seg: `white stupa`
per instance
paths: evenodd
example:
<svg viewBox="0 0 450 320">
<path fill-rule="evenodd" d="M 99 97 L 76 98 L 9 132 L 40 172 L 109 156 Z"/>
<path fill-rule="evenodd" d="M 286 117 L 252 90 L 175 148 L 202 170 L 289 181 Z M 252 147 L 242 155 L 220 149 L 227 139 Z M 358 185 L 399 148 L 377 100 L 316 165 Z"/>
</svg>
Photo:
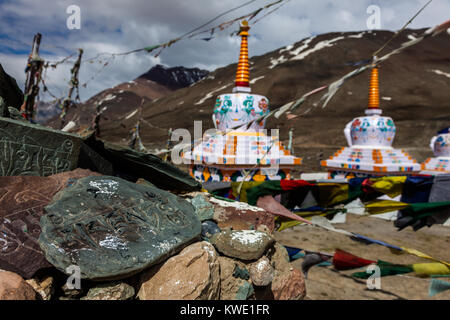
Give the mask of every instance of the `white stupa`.
<svg viewBox="0 0 450 320">
<path fill-rule="evenodd" d="M 408 175 L 420 172 L 420 165 L 407 153 L 403 150 L 393 148 L 392 145 L 396 132 L 396 128 L 392 118 L 381 116 L 382 111 L 379 107 L 378 69 L 375 66 L 372 70 L 369 91 L 369 105 L 365 116 L 355 118 L 347 124 L 344 132 L 349 146 L 341 149 L 327 160 L 322 161 L 321 165 L 328 170 L 330 178 L 343 178 L 394 175 Z"/>
<path fill-rule="evenodd" d="M 230 182 L 235 181 L 257 181 L 290 179 L 290 172 L 293 167 L 301 164 L 301 159 L 291 155 L 280 142 L 277 135 L 268 135 L 265 129 L 265 120 L 252 121 L 266 115 L 269 111 L 269 100 L 264 96 L 251 93 L 249 77 L 248 44 L 247 40 L 249 27 L 246 21 L 242 21 L 240 29 L 241 47 L 234 89 L 232 93 L 218 95 L 215 105 L 212 118 L 217 132 L 204 136 L 202 141 L 194 146 L 193 150 L 183 154 L 183 158 L 191 162 L 190 173 L 194 178 L 203 182 L 216 181 Z"/>
<path fill-rule="evenodd" d="M 432 138 L 430 144 L 430 148 L 433 150 L 435 157 L 431 157 L 425 160 L 422 164 L 422 169 L 421 174 L 429 174 L 433 175 L 444 174 L 450 174 L 450 128 L 446 128 L 446 129 L 439 131 L 437 135 Z"/>
</svg>

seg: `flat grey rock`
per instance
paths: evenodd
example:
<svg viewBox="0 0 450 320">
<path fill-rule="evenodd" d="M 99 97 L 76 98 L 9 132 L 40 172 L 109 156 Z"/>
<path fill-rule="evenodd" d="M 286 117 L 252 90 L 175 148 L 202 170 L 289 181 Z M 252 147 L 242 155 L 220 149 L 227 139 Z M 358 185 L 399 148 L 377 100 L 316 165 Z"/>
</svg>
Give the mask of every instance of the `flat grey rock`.
<svg viewBox="0 0 450 320">
<path fill-rule="evenodd" d="M 16 273 L 27 279 L 32 278 L 34 274 L 40 270 L 53 267 L 47 261 L 38 244 L 38 238 L 41 231 L 40 222 L 40 218 L 45 214 L 44 209 L 52 200 L 53 196 L 77 179 L 96 174 L 88 170 L 77 169 L 76 170 L 53 175 L 48 177 L 26 176 L 0 177 L 0 268 Z"/>
<path fill-rule="evenodd" d="M 110 162 L 115 176 L 120 176 L 131 181 L 135 181 L 139 178 L 143 178 L 161 189 L 180 192 L 193 191 L 197 191 L 201 190 L 201 184 L 184 171 L 154 155 L 144 153 L 122 146 L 96 139 L 93 135 L 83 141 L 91 149 L 91 153 L 85 152 L 85 148 L 83 148 L 83 155 L 92 160 L 84 159 L 84 162 L 97 162 L 96 167 L 90 166 L 83 166 L 82 168 L 88 169 L 99 172 L 106 175 L 112 175 L 102 169 L 110 167 L 102 164 L 103 160 L 99 161 L 100 157 Z M 92 154 L 95 154 L 94 159 Z"/>
<path fill-rule="evenodd" d="M 227 230 L 215 234 L 210 238 L 210 242 L 215 246 L 217 250 L 226 256 L 243 260 L 256 260 L 260 258 L 268 248 L 274 242 L 273 238 L 264 232 L 253 230 Z"/>
<path fill-rule="evenodd" d="M 0 176 L 18 176 L 22 175 L 43 176 L 47 176 L 73 170 L 77 168 L 78 158 L 82 140 L 80 136 L 55 130 L 42 126 L 3 117 L 0 117 Z"/>
<path fill-rule="evenodd" d="M 201 225 L 191 204 L 185 200 L 173 194 L 155 187 L 132 183 L 117 177 L 99 176 L 79 179 L 74 184 L 55 195 L 52 202 L 44 210 L 48 213 L 41 218 L 42 231 L 39 240 L 39 244 L 49 262 L 63 272 L 71 265 L 80 266 L 81 278 L 96 280 L 122 279 L 160 262 L 175 254 L 185 246 L 200 236 Z"/>
<path fill-rule="evenodd" d="M 191 204 L 195 207 L 195 211 L 198 217 L 202 222 L 206 220 L 212 220 L 214 216 L 214 205 L 210 203 L 208 199 L 205 195 L 201 194 L 199 194 L 190 200 Z"/>
</svg>

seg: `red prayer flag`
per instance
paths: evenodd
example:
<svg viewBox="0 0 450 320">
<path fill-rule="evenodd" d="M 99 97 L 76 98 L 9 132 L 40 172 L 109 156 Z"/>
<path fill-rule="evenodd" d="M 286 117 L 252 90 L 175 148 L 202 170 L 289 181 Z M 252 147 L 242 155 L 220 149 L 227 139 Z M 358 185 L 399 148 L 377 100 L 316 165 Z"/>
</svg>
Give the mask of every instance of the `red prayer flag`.
<svg viewBox="0 0 450 320">
<path fill-rule="evenodd" d="M 300 187 L 309 186 L 313 186 L 316 184 L 312 184 L 304 180 L 286 180 L 284 179 L 280 181 L 280 186 L 284 191 L 289 190 L 293 190 Z"/>
<path fill-rule="evenodd" d="M 334 267 L 338 270 L 346 270 L 363 267 L 371 264 L 376 263 L 376 261 L 368 260 L 358 257 L 352 254 L 339 249 L 336 249 L 336 250 L 333 257 L 333 263 Z"/>
</svg>

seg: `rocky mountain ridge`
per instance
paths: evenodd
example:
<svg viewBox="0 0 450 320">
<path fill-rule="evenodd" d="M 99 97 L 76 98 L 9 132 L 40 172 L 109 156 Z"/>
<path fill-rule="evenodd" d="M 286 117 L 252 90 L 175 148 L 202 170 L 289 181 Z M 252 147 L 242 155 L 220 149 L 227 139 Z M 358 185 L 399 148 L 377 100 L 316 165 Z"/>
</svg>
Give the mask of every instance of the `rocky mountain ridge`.
<svg viewBox="0 0 450 320">
<path fill-rule="evenodd" d="M 427 145 L 438 130 L 448 126 L 450 115 L 449 103 L 450 99 L 450 71 L 449 67 L 450 35 L 445 32 L 435 37 L 429 38 L 384 62 L 380 67 L 380 95 L 383 114 L 394 119 L 397 129 L 394 147 L 405 149 L 420 161 L 433 154 Z M 314 89 L 331 83 L 356 68 L 358 64 L 367 59 L 393 36 L 393 32 L 381 30 L 353 32 L 336 32 L 312 36 L 290 45 L 259 56 L 252 56 L 250 46 L 250 77 L 252 92 L 268 97 L 272 111 Z M 294 113 L 297 117 L 288 121 L 284 116 L 279 119 L 272 118 L 267 121 L 266 128 L 280 128 L 280 138 L 286 142 L 289 128 L 294 128 L 294 150 L 296 155 L 304 158 L 303 171 L 320 171 L 319 162 L 347 144 L 343 132 L 346 124 L 354 118 L 363 114 L 367 106 L 369 72 L 348 80 L 324 109 L 319 94 L 311 98 Z M 202 120 L 204 130 L 213 127 L 211 117 L 216 95 L 233 91 L 236 63 L 217 69 L 201 80 L 189 86 L 158 97 L 146 103 L 143 110 L 144 123 L 141 128 L 141 135 L 144 145 L 151 149 L 163 148 L 168 137 L 168 129 L 186 128 L 192 133 L 195 120 Z M 137 97 L 133 96 L 118 105 L 116 115 L 105 113 L 106 119 L 101 121 L 103 139 L 122 144 L 128 144 L 130 131 L 138 120 Z M 425 30 L 406 29 L 380 53 L 385 54 L 398 47 L 404 42 L 415 38 Z M 75 130 L 87 125 L 87 119 L 74 117 L 78 126 Z M 105 98 L 106 92 L 95 99 Z"/>
</svg>

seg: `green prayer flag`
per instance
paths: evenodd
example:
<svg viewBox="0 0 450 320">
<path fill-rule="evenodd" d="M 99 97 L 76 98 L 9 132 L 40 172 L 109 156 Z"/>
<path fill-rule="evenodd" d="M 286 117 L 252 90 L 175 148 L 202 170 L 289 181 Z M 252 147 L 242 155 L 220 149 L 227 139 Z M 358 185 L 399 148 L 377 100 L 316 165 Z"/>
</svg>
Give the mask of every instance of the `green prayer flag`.
<svg viewBox="0 0 450 320">
<path fill-rule="evenodd" d="M 403 274 L 413 272 L 413 268 L 411 266 L 403 265 L 398 265 L 387 262 L 381 260 L 377 260 L 377 265 L 380 269 L 380 277 Z M 361 272 L 357 272 L 352 274 L 353 277 L 364 279 L 368 279 L 369 277 L 373 275 L 373 273 Z"/>
<path fill-rule="evenodd" d="M 275 195 L 281 193 L 282 189 L 279 180 L 275 180 L 273 181 L 267 181 L 254 187 L 247 189 L 247 194 L 248 204 L 252 205 L 256 205 L 257 203 L 258 198 L 267 195 Z"/>
<path fill-rule="evenodd" d="M 160 45 L 155 45 L 153 46 L 145 47 L 144 50 L 147 50 L 145 51 L 150 52 L 160 47 Z"/>
</svg>

